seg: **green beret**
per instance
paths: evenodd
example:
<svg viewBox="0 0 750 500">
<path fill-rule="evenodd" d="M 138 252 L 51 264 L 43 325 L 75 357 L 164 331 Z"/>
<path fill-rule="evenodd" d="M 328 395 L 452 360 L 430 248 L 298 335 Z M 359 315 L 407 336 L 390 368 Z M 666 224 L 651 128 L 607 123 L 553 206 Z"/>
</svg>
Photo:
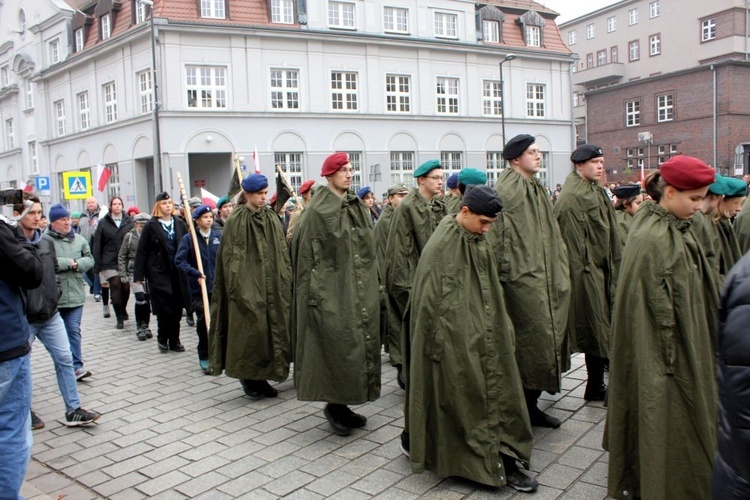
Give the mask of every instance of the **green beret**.
<svg viewBox="0 0 750 500">
<path fill-rule="evenodd" d="M 483 185 L 487 183 L 487 173 L 483 171 L 473 168 L 466 168 L 461 170 L 458 174 L 458 182 L 466 186 L 473 185 Z"/>
<path fill-rule="evenodd" d="M 82 215 L 81 212 L 75 212 L 71 213 L 71 218 L 81 218 Z"/>
<path fill-rule="evenodd" d="M 221 196 L 216 203 L 216 207 L 217 209 L 221 209 L 223 205 L 230 201 L 228 197 L 226 196 Z"/>
<path fill-rule="evenodd" d="M 412 176 L 415 178 L 421 177 L 426 175 L 433 170 L 441 167 L 440 160 L 428 160 L 418 167 Z"/>
<path fill-rule="evenodd" d="M 748 187 L 746 182 L 740 179 L 737 179 L 733 177 L 724 177 L 724 181 L 726 186 L 726 189 L 724 194 L 725 198 L 739 197 L 743 197 L 747 196 L 747 191 Z"/>
<path fill-rule="evenodd" d="M 708 186 L 708 192 L 715 195 L 722 196 L 725 194 L 726 188 L 725 178 L 719 174 L 716 174 L 714 182 Z"/>
</svg>

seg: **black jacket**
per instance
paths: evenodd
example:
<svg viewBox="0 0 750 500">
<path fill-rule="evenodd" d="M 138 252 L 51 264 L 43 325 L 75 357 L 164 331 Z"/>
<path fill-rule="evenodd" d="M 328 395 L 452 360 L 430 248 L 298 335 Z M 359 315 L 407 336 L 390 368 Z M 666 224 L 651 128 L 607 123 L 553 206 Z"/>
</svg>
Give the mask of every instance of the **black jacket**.
<svg viewBox="0 0 750 500">
<path fill-rule="evenodd" d="M 170 257 L 169 245 L 166 234 L 158 218 L 154 217 L 146 223 L 142 231 L 136 255 L 133 279 L 137 282 L 148 281 L 149 292 L 153 309 L 155 314 L 175 314 L 181 311 L 185 305 L 185 301 L 180 281 L 180 273 L 174 262 L 174 256 L 181 240 L 188 230 L 184 220 L 174 216 L 174 253 Z"/>
<path fill-rule="evenodd" d="M 121 223 L 119 229 L 109 213 L 99 220 L 94 239 L 94 246 L 92 251 L 95 263 L 94 272 L 98 273 L 104 270 L 118 270 L 118 259 L 119 251 L 124 237 L 134 226 L 132 219 L 123 212 Z"/>
<path fill-rule="evenodd" d="M 38 229 L 30 243 L 36 248 L 42 263 L 43 273 L 42 282 L 38 287 L 28 290 L 26 295 L 27 299 L 26 313 L 29 323 L 44 323 L 55 315 L 61 294 L 61 286 L 58 274 L 59 269 L 54 244 L 50 239 L 42 237 L 42 232 Z"/>
<path fill-rule="evenodd" d="M 713 498 L 725 500 L 744 499 L 750 498 L 750 328 L 750 252 L 738 262 L 727 276 L 720 303 L 717 337 L 717 377 L 720 403 L 718 449 L 714 465 L 713 488 Z"/>
</svg>

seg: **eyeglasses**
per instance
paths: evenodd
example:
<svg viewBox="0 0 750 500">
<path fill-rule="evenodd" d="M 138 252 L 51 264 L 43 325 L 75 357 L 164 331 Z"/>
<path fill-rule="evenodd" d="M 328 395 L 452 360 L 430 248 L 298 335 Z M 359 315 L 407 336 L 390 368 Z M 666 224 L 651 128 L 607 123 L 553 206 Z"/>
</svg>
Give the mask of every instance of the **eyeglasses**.
<svg viewBox="0 0 750 500">
<path fill-rule="evenodd" d="M 427 178 L 439 181 L 443 181 L 444 177 L 443 176 L 439 176 L 436 175 L 432 176 L 426 176 Z"/>
</svg>

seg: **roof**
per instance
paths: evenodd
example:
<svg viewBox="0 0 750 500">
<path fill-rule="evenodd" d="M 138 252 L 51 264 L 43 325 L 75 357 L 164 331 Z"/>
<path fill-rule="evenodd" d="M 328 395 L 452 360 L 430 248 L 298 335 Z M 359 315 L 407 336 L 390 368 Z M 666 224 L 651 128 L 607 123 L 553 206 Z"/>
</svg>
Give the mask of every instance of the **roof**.
<svg viewBox="0 0 750 500">
<path fill-rule="evenodd" d="M 485 4 L 498 6 L 505 10 L 513 9 L 522 12 L 533 10 L 541 14 L 547 14 L 556 17 L 560 15 L 559 13 L 544 6 L 543 4 L 529 0 L 485 0 L 483 1 L 477 1 L 478 4 Z"/>
</svg>

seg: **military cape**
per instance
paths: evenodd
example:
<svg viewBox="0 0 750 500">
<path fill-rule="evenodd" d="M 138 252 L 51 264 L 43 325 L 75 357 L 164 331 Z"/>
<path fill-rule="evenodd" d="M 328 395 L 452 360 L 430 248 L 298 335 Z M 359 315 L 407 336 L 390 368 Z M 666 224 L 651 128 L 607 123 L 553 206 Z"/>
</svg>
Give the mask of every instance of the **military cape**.
<svg viewBox="0 0 750 500">
<path fill-rule="evenodd" d="M 489 485 L 500 486 L 506 483 L 500 452 L 515 458 L 528 467 L 532 443 L 532 433 L 514 353 L 513 327 L 504 305 L 503 289 L 499 281 L 493 251 L 487 239 L 467 232 L 457 222 L 455 216 L 449 216 L 442 221 L 424 249 L 415 274 L 409 311 L 411 342 L 409 393 L 410 458 L 414 473 L 429 470 L 441 476 L 458 476 Z"/>
<path fill-rule="evenodd" d="M 719 270 L 719 291 L 723 285 L 725 279 L 732 267 L 741 259 L 743 254 L 740 249 L 739 243 L 733 227 L 729 219 L 722 216 L 715 222 L 718 236 Z"/>
<path fill-rule="evenodd" d="M 620 244 L 620 249 L 624 248 L 630 228 L 632 224 L 633 217 L 624 210 L 615 210 L 615 216 L 617 223 L 617 230 L 619 238 Z"/>
<path fill-rule="evenodd" d="M 620 281 L 616 296 L 613 324 L 613 340 L 608 393 L 608 411 L 603 445 L 609 450 L 608 494 L 619 499 L 641 498 L 645 499 L 710 499 L 712 464 L 715 451 L 717 416 L 713 329 L 718 299 L 708 262 L 689 227 L 691 221 L 679 220 L 658 205 L 649 201 L 642 205 L 636 215 L 624 252 L 621 271 L 627 278 Z"/>
<path fill-rule="evenodd" d="M 294 377 L 298 400 L 319 401 L 341 404 L 360 404 L 377 399 L 380 393 L 381 370 L 380 353 L 380 290 L 375 246 L 371 218 L 364 204 L 349 191 L 342 199 L 326 187 L 318 190 L 299 218 L 292 239 L 291 249 L 294 284 L 292 323 L 294 360 L 295 364 Z"/>
<path fill-rule="evenodd" d="M 743 206 L 741 211 L 735 218 L 733 226 L 734 227 L 741 253 L 744 254 L 750 251 L 750 203 L 746 202 Z"/>
<path fill-rule="evenodd" d="M 210 311 L 209 352 L 211 374 L 218 375 L 225 371 L 227 376 L 240 379 L 285 381 L 288 377 L 290 362 L 290 329 L 291 269 L 288 249 L 278 216 L 270 208 L 262 207 L 256 212 L 243 205 L 234 209 L 225 224 L 216 264 Z"/>
<path fill-rule="evenodd" d="M 446 214 L 455 214 L 459 211 L 462 198 L 453 194 L 443 196 L 442 200 L 445 206 Z"/>
<path fill-rule="evenodd" d="M 499 275 L 503 288 L 507 309 L 513 323 L 516 340 L 516 357 L 524 388 L 559 393 L 562 373 L 570 368 L 568 349 L 565 345 L 570 293 L 570 282 L 567 249 L 552 211 L 552 205 L 544 187 L 536 178 L 527 179 L 511 168 L 505 168 L 495 186 L 504 207 L 491 227 L 491 234 L 495 249 Z"/>
<path fill-rule="evenodd" d="M 378 266 L 381 282 L 384 282 L 385 272 L 385 254 L 389 232 L 395 210 L 393 206 L 389 203 L 383 209 L 374 229 L 374 234 Z M 380 324 L 381 334 L 381 344 L 384 345 L 386 352 L 390 349 L 387 340 L 387 329 L 389 322 L 394 325 L 400 323 L 400 318 L 395 318 L 389 319 L 388 316 L 391 311 L 384 303 L 381 306 L 381 320 Z"/>
<path fill-rule="evenodd" d="M 582 352 L 604 358 L 608 357 L 612 306 L 621 251 L 614 208 L 605 191 L 598 183 L 587 181 L 573 171 L 567 178 L 557 202 L 554 206 L 554 213 L 558 221 L 562 236 L 567 244 L 572 290 L 568 322 L 568 337 L 572 352 Z"/>
</svg>

